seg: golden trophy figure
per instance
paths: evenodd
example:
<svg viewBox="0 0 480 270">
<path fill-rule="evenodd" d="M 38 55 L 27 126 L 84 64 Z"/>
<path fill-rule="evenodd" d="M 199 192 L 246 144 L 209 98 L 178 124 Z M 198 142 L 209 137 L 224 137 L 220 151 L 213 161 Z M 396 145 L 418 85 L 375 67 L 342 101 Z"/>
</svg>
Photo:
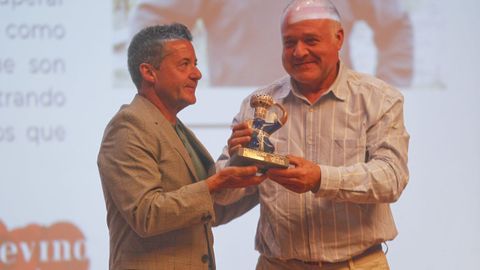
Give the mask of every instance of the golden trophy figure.
<svg viewBox="0 0 480 270">
<path fill-rule="evenodd" d="M 270 168 L 288 168 L 289 162 L 285 156 L 279 155 L 274 153 L 274 146 L 269 139 L 269 136 L 284 125 L 287 119 L 287 113 L 282 105 L 274 102 L 272 97 L 268 95 L 253 95 L 250 100 L 250 105 L 254 110 L 254 118 L 251 122 L 251 127 L 254 131 L 251 139 L 247 147 L 241 147 L 236 153 L 232 155 L 229 161 L 229 165 L 240 166 L 256 165 L 261 171 L 265 171 Z M 273 122 L 267 122 L 267 115 L 271 108 L 278 107 L 282 113 L 281 117 L 277 116 Z"/>
</svg>

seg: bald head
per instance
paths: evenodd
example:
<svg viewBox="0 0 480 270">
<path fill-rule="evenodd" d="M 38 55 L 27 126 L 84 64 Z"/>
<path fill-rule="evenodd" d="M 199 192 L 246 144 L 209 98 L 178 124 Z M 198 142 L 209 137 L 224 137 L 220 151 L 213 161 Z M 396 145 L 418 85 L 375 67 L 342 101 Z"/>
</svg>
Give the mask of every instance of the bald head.
<svg viewBox="0 0 480 270">
<path fill-rule="evenodd" d="M 282 18 L 282 25 L 287 24 L 292 24 L 301 21 L 305 20 L 320 19 L 328 19 L 336 21 L 340 23 L 340 17 L 338 12 L 334 5 L 328 0 L 293 0 L 286 8 L 283 13 Z"/>
</svg>

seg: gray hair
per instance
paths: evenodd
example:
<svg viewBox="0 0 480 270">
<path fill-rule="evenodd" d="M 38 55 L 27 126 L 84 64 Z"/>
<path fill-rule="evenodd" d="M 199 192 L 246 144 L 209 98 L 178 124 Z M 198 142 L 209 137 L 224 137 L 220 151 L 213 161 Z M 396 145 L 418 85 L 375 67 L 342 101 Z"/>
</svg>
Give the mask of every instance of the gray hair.
<svg viewBox="0 0 480 270">
<path fill-rule="evenodd" d="M 128 67 L 131 78 L 137 89 L 140 89 L 141 81 L 142 79 L 139 68 L 140 64 L 147 63 L 152 65 L 157 69 L 163 57 L 164 42 L 178 39 L 192 41 L 192 36 L 189 30 L 185 25 L 178 23 L 173 23 L 171 24 L 150 26 L 143 29 L 136 34 L 132 39 L 128 48 Z"/>
</svg>

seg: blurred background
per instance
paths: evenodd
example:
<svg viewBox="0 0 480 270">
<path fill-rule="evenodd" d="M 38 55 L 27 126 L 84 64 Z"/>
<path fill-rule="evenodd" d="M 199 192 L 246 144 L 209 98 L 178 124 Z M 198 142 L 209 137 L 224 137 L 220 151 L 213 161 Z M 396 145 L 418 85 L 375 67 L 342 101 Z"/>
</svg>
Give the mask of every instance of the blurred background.
<svg viewBox="0 0 480 270">
<path fill-rule="evenodd" d="M 125 52 L 132 34 L 146 25 L 176 21 L 189 25 L 194 32 L 194 43 L 203 77 L 197 89 L 197 103 L 181 112 L 180 118 L 192 128 L 214 157 L 218 157 L 230 133 L 229 126 L 244 97 L 257 88 L 284 74 L 280 64 L 280 14 L 287 1 L 206 1 L 130 1 L 126 0 L 100 1 L 19 1 L 0 1 L 0 269 L 108 269 L 108 235 L 105 206 L 96 164 L 96 158 L 105 126 L 122 104 L 130 102 L 136 91 L 127 73 Z M 476 28 L 480 3 L 474 0 L 451 1 L 441 0 L 335 0 L 347 32 L 347 40 L 341 58 L 356 70 L 377 75 L 399 88 L 404 95 L 406 125 L 411 137 L 409 154 L 410 182 L 399 201 L 392 205 L 400 235 L 389 244 L 388 258 L 392 269 L 477 269 L 480 250 L 480 115 L 480 78 L 477 66 L 480 61 L 480 33 Z M 254 248 L 254 236 L 259 212 L 258 207 L 236 220 L 214 229 L 217 269 L 254 269 L 258 255 Z"/>
</svg>

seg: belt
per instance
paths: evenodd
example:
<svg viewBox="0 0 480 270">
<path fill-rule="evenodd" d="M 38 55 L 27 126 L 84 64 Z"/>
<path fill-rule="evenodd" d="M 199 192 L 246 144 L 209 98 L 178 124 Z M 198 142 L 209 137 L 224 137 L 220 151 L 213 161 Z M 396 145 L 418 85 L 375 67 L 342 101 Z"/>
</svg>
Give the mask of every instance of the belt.
<svg viewBox="0 0 480 270">
<path fill-rule="evenodd" d="M 337 262 L 329 262 L 311 261 L 307 261 L 296 259 L 292 259 L 289 261 L 294 261 L 298 263 L 301 263 L 309 265 L 315 265 L 322 266 L 337 264 L 347 264 L 349 260 L 350 260 L 354 261 L 371 254 L 382 250 L 382 248 L 381 244 L 377 244 L 367 249 L 363 252 L 360 254 L 353 256 L 351 259 L 343 261 Z"/>
</svg>

